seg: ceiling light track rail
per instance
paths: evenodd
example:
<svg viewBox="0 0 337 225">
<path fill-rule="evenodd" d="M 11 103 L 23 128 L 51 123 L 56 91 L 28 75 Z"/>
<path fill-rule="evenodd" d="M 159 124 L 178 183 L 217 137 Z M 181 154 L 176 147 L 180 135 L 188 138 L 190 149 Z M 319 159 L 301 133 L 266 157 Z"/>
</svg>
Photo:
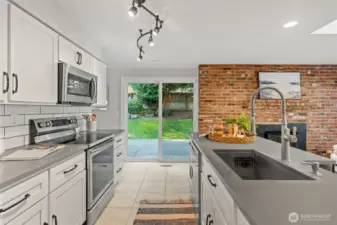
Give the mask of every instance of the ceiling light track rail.
<svg viewBox="0 0 337 225">
<path fill-rule="evenodd" d="M 138 12 L 138 11 L 137 7 L 143 9 L 148 13 L 155 18 L 155 27 L 144 34 L 141 28 L 139 31 L 140 31 L 140 35 L 137 40 L 137 46 L 139 50 L 139 55 L 137 59 L 137 60 L 141 61 L 143 58 L 143 54 L 145 54 L 144 49 L 143 51 L 143 46 L 140 45 L 139 42 L 142 38 L 148 35 L 150 35 L 148 42 L 151 48 L 152 47 L 154 46 L 154 40 L 153 36 L 157 36 L 163 27 L 163 25 L 164 21 L 160 19 L 159 15 L 157 15 L 151 11 L 151 10 L 144 6 L 145 0 L 132 0 L 132 5 L 129 10 L 128 13 L 131 17 L 135 17 Z"/>
</svg>

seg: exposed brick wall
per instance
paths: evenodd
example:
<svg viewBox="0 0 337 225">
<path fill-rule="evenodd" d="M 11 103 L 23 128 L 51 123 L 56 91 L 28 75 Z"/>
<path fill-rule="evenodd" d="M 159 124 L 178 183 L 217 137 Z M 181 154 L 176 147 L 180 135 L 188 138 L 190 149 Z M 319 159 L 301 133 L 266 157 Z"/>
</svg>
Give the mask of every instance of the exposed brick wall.
<svg viewBox="0 0 337 225">
<path fill-rule="evenodd" d="M 289 122 L 307 122 L 307 147 L 308 151 L 317 152 L 324 152 L 337 143 L 337 65 L 199 65 L 199 131 L 202 133 L 207 133 L 216 121 L 227 116 L 239 115 L 245 111 L 249 116 L 250 102 L 250 97 L 254 90 L 258 88 L 258 72 L 264 72 L 268 71 L 279 72 L 301 72 L 301 86 L 302 100 L 286 100 Z M 257 122 L 280 122 L 280 100 L 261 100 L 257 99 L 256 104 Z"/>
</svg>

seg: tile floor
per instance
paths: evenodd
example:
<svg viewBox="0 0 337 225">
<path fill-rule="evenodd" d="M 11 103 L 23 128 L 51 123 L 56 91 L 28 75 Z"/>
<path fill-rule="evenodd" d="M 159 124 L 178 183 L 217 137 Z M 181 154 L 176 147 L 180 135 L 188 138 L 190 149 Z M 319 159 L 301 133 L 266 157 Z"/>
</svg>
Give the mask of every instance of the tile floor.
<svg viewBox="0 0 337 225">
<path fill-rule="evenodd" d="M 150 163 L 134 162 L 132 163 L 125 163 L 124 170 L 124 179 L 117 187 L 115 191 L 115 195 L 98 220 L 95 225 L 133 225 L 134 218 L 137 212 L 140 201 L 145 199 L 150 200 L 170 200 L 182 198 L 191 198 L 190 193 L 188 171 L 188 163 Z M 160 165 L 172 165 L 172 167 L 163 167 Z"/>
</svg>

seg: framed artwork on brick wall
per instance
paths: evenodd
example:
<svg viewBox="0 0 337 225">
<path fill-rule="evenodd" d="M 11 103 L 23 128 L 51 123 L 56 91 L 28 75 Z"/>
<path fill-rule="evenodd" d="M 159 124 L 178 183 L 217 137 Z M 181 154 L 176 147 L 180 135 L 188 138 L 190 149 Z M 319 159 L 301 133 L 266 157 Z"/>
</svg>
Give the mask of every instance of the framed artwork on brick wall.
<svg viewBox="0 0 337 225">
<path fill-rule="evenodd" d="M 301 86 L 300 73 L 298 72 L 259 72 L 259 85 L 260 89 L 261 87 L 270 86 L 279 89 L 283 94 L 286 100 L 287 99 L 301 99 Z M 279 95 L 274 91 L 272 90 L 262 90 L 260 93 L 260 99 L 280 99 Z"/>
</svg>

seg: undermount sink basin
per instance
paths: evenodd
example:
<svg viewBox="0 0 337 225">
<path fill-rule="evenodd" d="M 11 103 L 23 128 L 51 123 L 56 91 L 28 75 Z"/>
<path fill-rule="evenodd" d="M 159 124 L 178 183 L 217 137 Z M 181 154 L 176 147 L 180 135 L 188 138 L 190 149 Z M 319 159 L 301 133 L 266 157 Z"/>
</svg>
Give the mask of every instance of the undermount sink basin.
<svg viewBox="0 0 337 225">
<path fill-rule="evenodd" d="M 241 179 L 246 180 L 314 180 L 313 178 L 295 170 L 277 161 L 258 152 L 254 150 L 213 150 Z"/>
</svg>

